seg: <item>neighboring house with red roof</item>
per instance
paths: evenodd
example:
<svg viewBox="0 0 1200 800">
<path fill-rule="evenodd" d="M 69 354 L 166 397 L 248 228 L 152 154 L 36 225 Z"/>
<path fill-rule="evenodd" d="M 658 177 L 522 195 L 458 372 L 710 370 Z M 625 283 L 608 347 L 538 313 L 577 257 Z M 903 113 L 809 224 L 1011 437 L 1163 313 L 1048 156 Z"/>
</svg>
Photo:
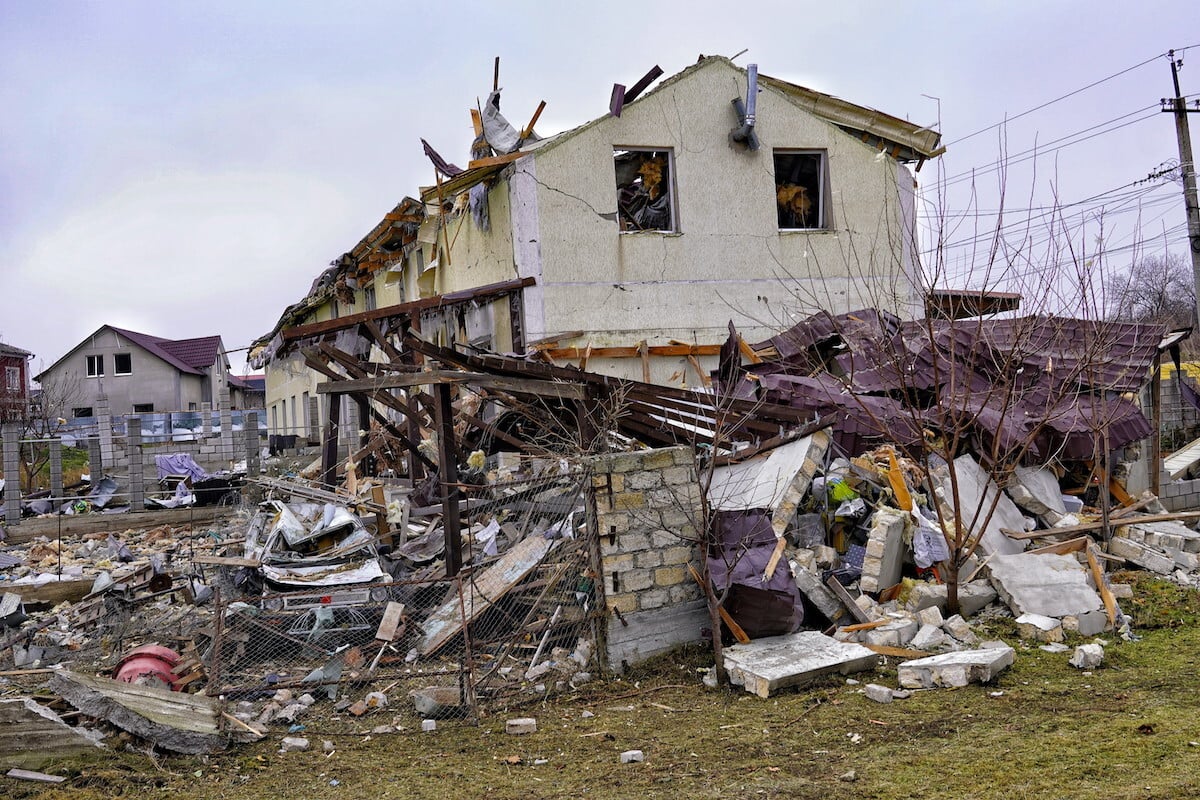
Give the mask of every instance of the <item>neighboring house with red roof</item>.
<svg viewBox="0 0 1200 800">
<path fill-rule="evenodd" d="M 25 418 L 29 403 L 28 362 L 32 355 L 27 351 L 0 342 L 0 421 L 6 422 L 19 421 Z"/>
<path fill-rule="evenodd" d="M 230 366 L 220 335 L 175 340 L 104 325 L 34 378 L 44 386 L 50 381 L 77 384 L 69 410 L 72 417 L 89 417 L 98 414 L 101 396 L 107 396 L 110 413 L 116 415 L 217 408 L 223 387 L 230 386 Z M 240 391 L 231 386 L 232 406 L 239 407 Z"/>
</svg>

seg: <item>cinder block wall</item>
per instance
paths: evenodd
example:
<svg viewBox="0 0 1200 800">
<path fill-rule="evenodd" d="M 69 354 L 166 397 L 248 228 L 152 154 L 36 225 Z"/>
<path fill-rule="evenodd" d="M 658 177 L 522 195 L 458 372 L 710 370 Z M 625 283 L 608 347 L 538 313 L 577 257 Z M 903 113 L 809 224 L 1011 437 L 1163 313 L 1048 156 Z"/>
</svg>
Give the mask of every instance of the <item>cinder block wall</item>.
<svg viewBox="0 0 1200 800">
<path fill-rule="evenodd" d="M 1170 511 L 1179 511 L 1200 509 L 1200 479 L 1179 481 L 1171 481 L 1164 474 L 1160 488 L 1159 497 L 1163 505 Z"/>
<path fill-rule="evenodd" d="M 688 572 L 688 563 L 698 563 L 699 553 L 695 541 L 701 518 L 701 492 L 691 448 L 677 447 L 596 457 L 591 463 L 593 489 L 596 505 L 602 579 L 609 612 L 607 651 L 609 667 L 618 673 L 626 666 L 670 650 L 682 643 L 699 641 L 709 620 L 701 591 Z"/>
</svg>

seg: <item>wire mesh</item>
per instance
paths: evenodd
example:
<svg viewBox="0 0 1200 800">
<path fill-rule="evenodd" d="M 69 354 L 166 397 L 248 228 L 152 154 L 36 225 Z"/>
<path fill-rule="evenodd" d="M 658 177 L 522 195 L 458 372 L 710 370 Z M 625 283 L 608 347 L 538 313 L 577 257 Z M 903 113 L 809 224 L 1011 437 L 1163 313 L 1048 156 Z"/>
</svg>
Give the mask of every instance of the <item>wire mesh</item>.
<svg viewBox="0 0 1200 800">
<path fill-rule="evenodd" d="M 603 606 L 593 575 L 596 550 L 589 512 L 590 478 L 580 470 L 554 474 L 472 488 L 461 507 L 462 570 L 455 577 L 444 576 L 445 533 L 438 507 L 418 509 L 397 529 L 376 537 L 380 562 L 394 580 L 280 591 L 268 581 L 262 594 L 221 592 L 211 638 L 201 644 L 211 693 L 225 695 L 238 718 L 248 723 L 302 725 L 312 705 L 332 703 L 334 715 L 320 715 L 322 731 L 336 733 L 415 729 L 430 720 L 473 721 L 497 709 L 535 701 L 582 684 L 596 674 L 596 611 Z"/>
</svg>

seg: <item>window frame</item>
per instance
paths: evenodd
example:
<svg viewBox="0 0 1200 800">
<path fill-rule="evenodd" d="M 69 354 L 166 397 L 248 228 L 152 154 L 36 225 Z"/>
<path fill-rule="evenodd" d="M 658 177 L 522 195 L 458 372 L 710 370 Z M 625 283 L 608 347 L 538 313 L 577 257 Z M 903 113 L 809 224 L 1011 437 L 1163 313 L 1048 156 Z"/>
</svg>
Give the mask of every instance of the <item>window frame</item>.
<svg viewBox="0 0 1200 800">
<path fill-rule="evenodd" d="M 132 358 L 131 353 L 115 353 L 113 356 L 113 362 L 114 376 L 126 376 L 132 374 Z M 118 360 L 123 358 L 128 360 L 128 369 L 124 371 L 120 370 L 119 361 Z"/>
<path fill-rule="evenodd" d="M 85 356 L 85 370 L 87 378 L 96 378 L 105 376 L 104 367 L 104 357 L 102 353 L 95 355 L 89 355 Z"/>
<path fill-rule="evenodd" d="M 828 203 L 830 195 L 830 175 L 828 150 L 820 148 L 774 148 L 772 152 L 772 174 L 776 200 L 775 208 L 777 228 L 779 232 L 800 232 L 823 231 L 830 229 L 828 218 Z M 779 175 L 779 164 L 778 159 L 782 156 L 814 156 L 818 157 L 818 190 L 816 200 L 817 219 L 814 225 L 799 227 L 786 227 L 780 224 L 779 192 L 781 185 Z"/>
<path fill-rule="evenodd" d="M 616 219 L 619 234 L 658 233 L 656 234 L 680 234 L 681 228 L 678 205 L 677 176 L 677 164 L 673 147 L 664 147 L 637 145 L 612 145 L 612 161 L 614 169 L 614 189 L 617 201 Z M 648 228 L 626 227 L 623 217 L 620 198 L 623 188 L 634 185 L 636 180 L 621 185 L 617 170 L 619 156 L 629 153 L 665 154 L 667 163 L 666 190 L 668 201 L 669 219 L 667 228 Z"/>
<path fill-rule="evenodd" d="M 9 391 L 21 391 L 21 368 L 16 366 L 5 365 L 5 388 Z"/>
<path fill-rule="evenodd" d="M 137 414 L 150 413 L 155 413 L 154 407 L 154 403 L 141 403 L 132 405 L 133 413 Z"/>
</svg>

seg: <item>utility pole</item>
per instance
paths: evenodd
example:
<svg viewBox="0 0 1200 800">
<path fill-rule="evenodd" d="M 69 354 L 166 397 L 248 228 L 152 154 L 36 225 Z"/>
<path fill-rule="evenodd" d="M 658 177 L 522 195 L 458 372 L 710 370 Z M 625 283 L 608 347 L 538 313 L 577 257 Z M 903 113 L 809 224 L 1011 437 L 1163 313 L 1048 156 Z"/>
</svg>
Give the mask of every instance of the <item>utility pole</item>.
<svg viewBox="0 0 1200 800">
<path fill-rule="evenodd" d="M 1168 51 L 1173 81 L 1174 97 L 1170 99 L 1162 98 L 1162 112 L 1175 113 L 1181 172 L 1183 177 L 1189 248 L 1192 262 L 1195 287 L 1197 322 L 1197 330 L 1200 330 L 1200 202 L 1197 198 L 1196 167 L 1192 152 L 1187 113 L 1200 113 L 1200 100 L 1196 101 L 1196 107 L 1192 109 L 1187 108 L 1179 83 L 1178 72 L 1183 63 L 1182 58 L 1176 59 L 1174 49 Z"/>
</svg>

